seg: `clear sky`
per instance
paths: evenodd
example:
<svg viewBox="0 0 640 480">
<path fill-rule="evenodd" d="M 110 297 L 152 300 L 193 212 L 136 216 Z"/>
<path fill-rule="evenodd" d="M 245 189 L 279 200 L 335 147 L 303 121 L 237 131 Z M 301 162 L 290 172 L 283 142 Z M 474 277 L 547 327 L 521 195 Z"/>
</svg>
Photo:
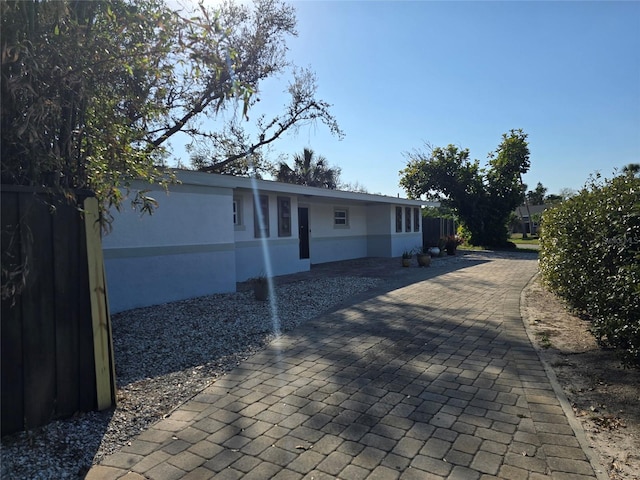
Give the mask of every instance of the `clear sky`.
<svg viewBox="0 0 640 480">
<path fill-rule="evenodd" d="M 471 157 L 485 165 L 488 153 L 496 149 L 504 132 L 521 127 L 528 135 L 532 167 L 524 179 L 531 190 L 539 181 L 553 194 L 566 187 L 578 190 L 594 171 L 610 177 L 614 168 L 640 161 L 640 2 L 566 2 L 350 1 L 295 1 L 299 36 L 288 40 L 290 61 L 300 66 L 308 66 L 317 73 L 319 97 L 333 105 L 332 111 L 346 135 L 340 142 L 322 125 L 304 128 L 273 143 L 271 158 L 284 153 L 289 158 L 307 146 L 342 170 L 341 181 L 361 184 L 371 193 L 405 196 L 398 184 L 400 171 L 407 161 L 403 153 L 424 146 L 425 141 L 436 147 L 451 144 L 470 149 Z M 285 104 L 285 77 L 263 84 L 260 108 L 274 113 Z"/>
</svg>

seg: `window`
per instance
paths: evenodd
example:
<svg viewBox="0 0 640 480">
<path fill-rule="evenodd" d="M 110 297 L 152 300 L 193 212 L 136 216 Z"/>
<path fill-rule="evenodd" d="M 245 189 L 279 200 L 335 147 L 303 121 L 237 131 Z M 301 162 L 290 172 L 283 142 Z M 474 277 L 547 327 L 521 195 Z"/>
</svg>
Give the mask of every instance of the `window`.
<svg viewBox="0 0 640 480">
<path fill-rule="evenodd" d="M 254 199 L 254 225 L 255 237 L 259 238 L 262 237 L 269 237 L 269 197 L 266 195 L 259 195 L 257 204 Z"/>
<path fill-rule="evenodd" d="M 414 232 L 419 232 L 420 230 L 421 217 L 419 208 L 414 208 Z"/>
<path fill-rule="evenodd" d="M 396 232 L 402 232 L 402 207 L 396 207 Z"/>
<path fill-rule="evenodd" d="M 348 209 L 340 208 L 335 208 L 334 211 L 334 227 L 348 227 L 349 223 L 348 220 Z"/>
<path fill-rule="evenodd" d="M 405 231 L 407 232 L 411 232 L 412 228 L 411 227 L 412 213 L 412 209 L 409 207 L 405 207 Z"/>
<path fill-rule="evenodd" d="M 242 225 L 241 206 L 241 200 L 237 198 L 233 198 L 233 222 L 234 226 L 238 226 Z"/>
<path fill-rule="evenodd" d="M 286 237 L 291 236 L 291 202 L 290 197 L 278 197 L 278 237 Z"/>
</svg>

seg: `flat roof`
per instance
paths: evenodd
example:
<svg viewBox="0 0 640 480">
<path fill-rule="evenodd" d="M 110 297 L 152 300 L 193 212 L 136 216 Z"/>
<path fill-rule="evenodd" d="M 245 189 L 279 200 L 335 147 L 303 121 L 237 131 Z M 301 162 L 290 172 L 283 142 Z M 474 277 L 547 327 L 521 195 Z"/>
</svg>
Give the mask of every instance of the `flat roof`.
<svg viewBox="0 0 640 480">
<path fill-rule="evenodd" d="M 252 190 L 256 188 L 260 191 L 265 191 L 295 195 L 312 199 L 340 200 L 371 204 L 379 203 L 412 206 L 439 206 L 439 202 L 416 200 L 390 196 L 357 192 L 345 191 L 314 187 L 253 178 L 218 174 L 188 170 L 173 169 L 177 179 L 187 185 L 205 186 Z"/>
</svg>

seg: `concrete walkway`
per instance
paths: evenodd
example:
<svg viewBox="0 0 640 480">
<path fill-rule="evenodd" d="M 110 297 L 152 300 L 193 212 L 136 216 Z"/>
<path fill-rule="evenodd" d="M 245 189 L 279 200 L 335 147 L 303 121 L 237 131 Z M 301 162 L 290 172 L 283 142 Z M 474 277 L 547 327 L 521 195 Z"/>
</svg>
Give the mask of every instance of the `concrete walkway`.
<svg viewBox="0 0 640 480">
<path fill-rule="evenodd" d="M 414 268 L 410 273 L 385 282 L 386 288 L 357 297 L 351 304 L 317 318 L 281 337 L 138 437 L 132 443 L 90 470 L 87 480 L 132 479 L 367 479 L 593 479 L 597 475 L 571 424 L 537 354 L 527 336 L 519 311 L 520 292 L 536 272 L 538 260 L 527 254 L 476 254 L 430 270 Z"/>
</svg>

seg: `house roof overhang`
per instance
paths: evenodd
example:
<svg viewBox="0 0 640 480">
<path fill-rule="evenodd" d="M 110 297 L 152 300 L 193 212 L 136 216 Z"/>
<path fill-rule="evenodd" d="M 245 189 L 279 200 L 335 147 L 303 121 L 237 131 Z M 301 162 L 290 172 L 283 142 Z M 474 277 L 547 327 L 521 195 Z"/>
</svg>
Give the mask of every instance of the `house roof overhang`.
<svg viewBox="0 0 640 480">
<path fill-rule="evenodd" d="M 306 198 L 310 201 L 326 201 L 333 202 L 340 201 L 369 204 L 390 204 L 416 207 L 423 206 L 438 207 L 440 202 L 417 200 L 382 195 L 336 190 L 278 182 L 274 181 L 227 175 L 214 174 L 187 170 L 174 170 L 176 177 L 182 184 L 217 187 L 245 190 L 257 190 L 263 192 L 272 192 L 298 196 L 300 198 Z"/>
<path fill-rule="evenodd" d="M 527 207 L 523 205 L 516 208 L 516 214 L 521 217 L 528 218 L 529 216 L 529 211 L 532 215 L 541 214 L 550 206 L 546 205 L 530 205 L 527 210 Z"/>
</svg>

